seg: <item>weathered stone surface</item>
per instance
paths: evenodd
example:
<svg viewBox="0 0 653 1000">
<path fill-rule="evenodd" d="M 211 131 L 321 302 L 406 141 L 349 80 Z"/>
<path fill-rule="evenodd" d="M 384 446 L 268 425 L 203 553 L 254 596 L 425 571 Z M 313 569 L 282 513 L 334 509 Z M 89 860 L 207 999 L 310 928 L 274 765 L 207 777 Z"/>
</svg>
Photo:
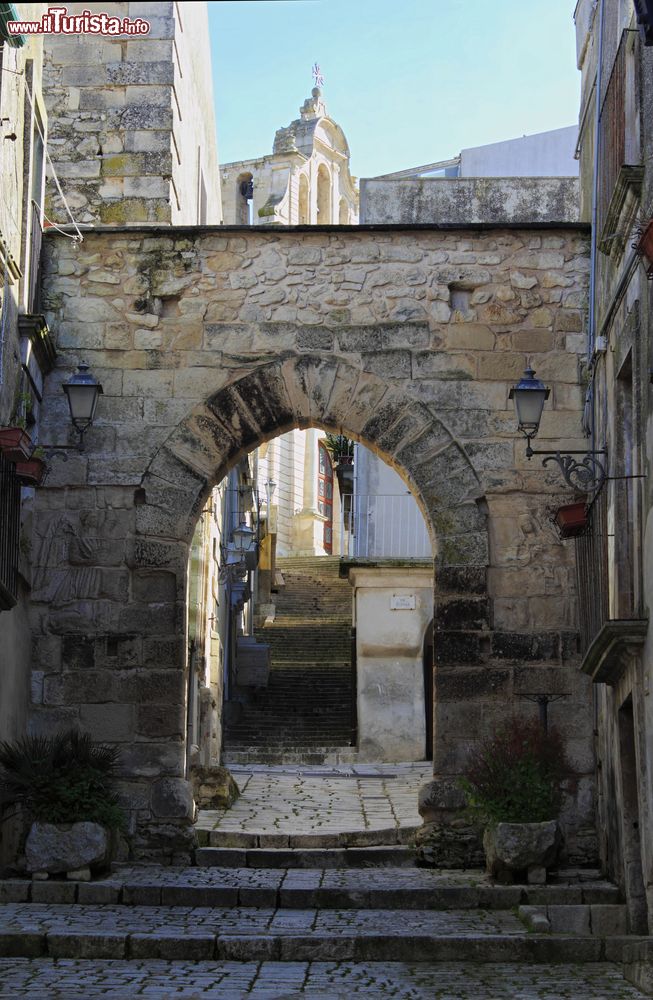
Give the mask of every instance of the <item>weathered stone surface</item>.
<svg viewBox="0 0 653 1000">
<path fill-rule="evenodd" d="M 195 810 L 191 786 L 188 781 L 178 778 L 163 778 L 153 784 L 151 795 L 151 805 L 154 816 L 163 819 L 179 819 L 192 822 Z"/>
<path fill-rule="evenodd" d="M 42 872 L 55 873 L 72 871 L 93 866 L 100 866 L 108 861 L 110 849 L 110 836 L 106 828 L 96 823 L 82 822 L 76 824 L 56 825 L 45 823 L 33 823 L 27 838 L 25 849 L 28 872 Z"/>
<path fill-rule="evenodd" d="M 485 850 L 487 870 L 496 877 L 505 871 L 514 872 L 535 868 L 547 868 L 555 862 L 561 843 L 560 829 L 557 820 L 539 823 L 499 823 L 486 829 L 483 836 L 483 845 Z"/>
<path fill-rule="evenodd" d="M 234 803 L 241 793 L 236 782 L 226 767 L 217 766 L 209 767 L 193 766 L 190 774 L 193 790 L 194 799 L 199 809 L 227 809 Z"/>
</svg>

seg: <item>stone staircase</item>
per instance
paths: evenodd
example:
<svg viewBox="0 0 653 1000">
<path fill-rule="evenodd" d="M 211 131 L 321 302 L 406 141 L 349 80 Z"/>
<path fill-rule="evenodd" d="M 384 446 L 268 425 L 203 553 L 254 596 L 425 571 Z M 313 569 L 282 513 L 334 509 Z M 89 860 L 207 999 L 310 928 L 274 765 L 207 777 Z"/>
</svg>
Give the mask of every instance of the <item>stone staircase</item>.
<svg viewBox="0 0 653 1000">
<path fill-rule="evenodd" d="M 339 578 L 339 559 L 335 557 L 279 559 L 277 565 L 285 580 L 277 595 L 274 623 L 256 630 L 256 639 L 270 645 L 271 667 L 267 691 L 253 704 L 244 705 L 241 717 L 226 727 L 223 754 L 224 764 L 255 763 L 277 764 L 285 762 L 303 764 L 351 762 L 357 754 L 352 747 L 352 704 L 354 696 L 350 654 L 352 611 L 352 591 L 347 581 Z"/>
<path fill-rule="evenodd" d="M 635 998 L 642 995 L 622 979 L 620 962 L 642 940 L 628 934 L 626 909 L 615 886 L 601 879 L 597 872 L 570 870 L 558 872 L 546 886 L 493 885 L 482 871 L 445 871 L 417 869 L 407 855 L 399 867 L 395 857 L 368 854 L 364 868 L 345 850 L 294 851 L 291 864 L 288 851 L 241 852 L 237 859 L 230 849 L 199 848 L 194 868 L 117 865 L 110 876 L 95 882 L 7 880 L 0 883 L 0 989 L 24 967 L 33 991 L 11 995 L 57 996 L 56 975 L 70 974 L 70 960 L 84 991 L 64 995 L 89 997 L 107 994 L 107 979 L 119 973 L 123 991 L 109 995 L 131 997 L 144 973 L 168 974 L 168 992 L 143 991 L 149 996 L 250 996 L 241 979 L 259 962 L 263 996 L 345 997 L 360 992 L 366 996 L 447 997 L 493 1000 L 515 996 L 558 1000 L 562 997 Z M 419 984 L 407 989 L 405 963 L 411 963 Z M 299 963 L 303 963 L 301 981 L 288 988 Z M 204 985 L 194 993 L 201 971 Z"/>
</svg>

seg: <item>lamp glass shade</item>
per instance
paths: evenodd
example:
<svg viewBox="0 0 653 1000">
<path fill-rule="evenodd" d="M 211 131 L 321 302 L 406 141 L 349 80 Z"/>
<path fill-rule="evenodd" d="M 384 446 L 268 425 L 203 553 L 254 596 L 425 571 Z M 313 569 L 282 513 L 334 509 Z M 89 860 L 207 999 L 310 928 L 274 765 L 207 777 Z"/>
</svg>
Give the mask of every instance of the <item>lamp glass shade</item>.
<svg viewBox="0 0 653 1000">
<path fill-rule="evenodd" d="M 236 551 L 243 554 L 251 551 L 255 541 L 255 531 L 244 522 L 242 522 L 232 531 L 232 539 Z"/>
<path fill-rule="evenodd" d="M 95 415 L 99 395 L 103 393 L 102 387 L 90 372 L 87 365 L 81 364 L 76 374 L 66 383 L 62 387 L 68 398 L 71 419 L 74 426 L 82 430 L 91 424 Z"/>
<path fill-rule="evenodd" d="M 510 398 L 514 400 L 519 429 L 527 433 L 536 434 L 539 428 L 545 402 L 551 392 L 540 379 L 535 378 L 535 372 L 531 369 L 526 369 L 524 376 L 517 385 L 512 387 L 510 393 Z"/>
</svg>

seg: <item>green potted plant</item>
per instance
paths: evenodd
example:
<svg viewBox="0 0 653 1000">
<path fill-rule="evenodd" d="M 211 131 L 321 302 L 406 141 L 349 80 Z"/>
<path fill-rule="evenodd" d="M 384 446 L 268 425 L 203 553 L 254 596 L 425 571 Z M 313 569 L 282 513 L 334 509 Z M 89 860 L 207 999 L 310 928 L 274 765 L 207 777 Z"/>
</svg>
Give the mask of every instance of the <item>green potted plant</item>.
<svg viewBox="0 0 653 1000">
<path fill-rule="evenodd" d="M 341 496 L 353 493 L 354 473 L 353 465 L 354 457 L 354 441 L 343 434 L 329 434 L 324 437 L 324 444 L 332 458 Z"/>
<path fill-rule="evenodd" d="M 527 721 L 514 719 L 479 744 L 471 753 L 461 783 L 473 815 L 484 828 L 483 841 L 488 871 L 500 881 L 509 882 L 526 877 L 529 882 L 545 882 L 547 868 L 555 864 L 562 841 L 558 820 L 561 803 L 562 783 L 569 770 L 561 737 L 555 729 L 546 731 L 538 720 Z"/>
<path fill-rule="evenodd" d="M 119 754 L 117 748 L 93 742 L 88 735 L 70 729 L 53 737 L 28 737 L 12 742 L 0 742 L 0 793 L 3 806 L 21 806 L 25 834 L 25 868 L 43 877 L 57 873 L 74 873 L 76 877 L 89 878 L 91 869 L 105 866 L 111 859 L 117 845 L 117 835 L 124 825 L 125 819 L 115 792 L 115 777 Z"/>
</svg>

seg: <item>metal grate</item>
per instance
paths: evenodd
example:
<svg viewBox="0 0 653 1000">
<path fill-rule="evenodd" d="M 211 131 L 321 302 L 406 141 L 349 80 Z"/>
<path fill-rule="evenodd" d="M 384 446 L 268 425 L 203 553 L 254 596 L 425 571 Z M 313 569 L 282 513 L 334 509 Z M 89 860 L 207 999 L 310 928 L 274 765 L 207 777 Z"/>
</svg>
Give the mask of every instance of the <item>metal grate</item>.
<svg viewBox="0 0 653 1000">
<path fill-rule="evenodd" d="M 586 651 L 595 637 L 609 617 L 608 545 L 607 510 L 607 490 L 603 489 L 590 508 L 588 528 L 585 533 L 576 539 L 576 550 L 577 580 L 582 653 Z"/>
<path fill-rule="evenodd" d="M 0 609 L 12 607 L 16 602 L 17 590 L 20 519 L 20 485 L 15 473 L 15 468 L 0 452 Z"/>
</svg>

